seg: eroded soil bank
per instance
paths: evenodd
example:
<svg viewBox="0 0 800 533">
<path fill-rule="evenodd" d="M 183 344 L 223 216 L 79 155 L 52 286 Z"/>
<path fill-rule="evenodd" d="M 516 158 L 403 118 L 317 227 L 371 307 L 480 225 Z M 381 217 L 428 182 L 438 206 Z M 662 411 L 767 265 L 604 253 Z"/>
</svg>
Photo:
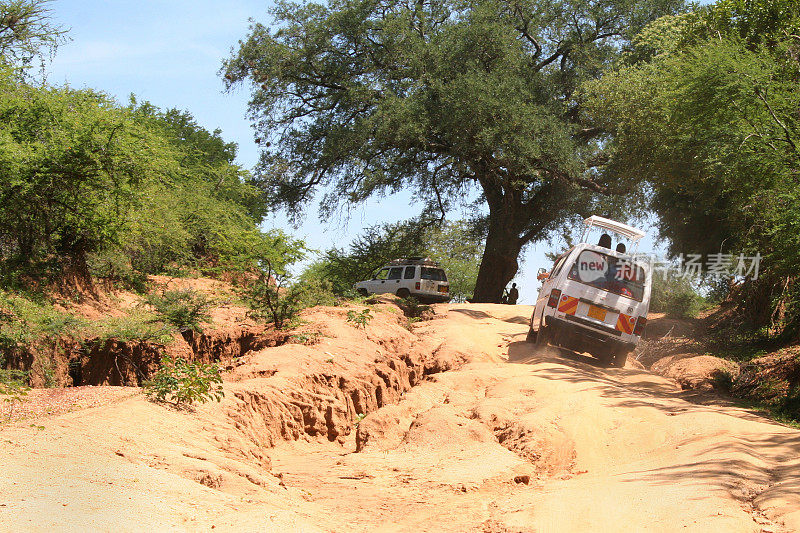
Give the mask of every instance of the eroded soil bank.
<svg viewBox="0 0 800 533">
<path fill-rule="evenodd" d="M 241 530 L 408 531 L 781 531 L 800 530 L 800 433 L 707 397 L 688 396 L 675 381 L 637 368 L 600 369 L 590 357 L 559 351 L 536 352 L 524 340 L 530 308 L 523 306 L 474 305 L 441 306 L 436 319 L 414 325 L 410 332 L 404 315 L 393 304 L 376 305 L 373 321 L 363 330 L 346 323 L 346 308 L 309 309 L 307 319 L 320 327 L 321 343 L 311 346 L 292 344 L 255 350 L 233 361 L 226 376 L 226 397 L 221 404 L 203 405 L 193 412 L 176 411 L 146 402 L 140 395 L 68 414 L 11 424 L 0 428 L 0 459 L 7 473 L 0 481 L 0 524 L 11 529 L 115 529 Z"/>
</svg>

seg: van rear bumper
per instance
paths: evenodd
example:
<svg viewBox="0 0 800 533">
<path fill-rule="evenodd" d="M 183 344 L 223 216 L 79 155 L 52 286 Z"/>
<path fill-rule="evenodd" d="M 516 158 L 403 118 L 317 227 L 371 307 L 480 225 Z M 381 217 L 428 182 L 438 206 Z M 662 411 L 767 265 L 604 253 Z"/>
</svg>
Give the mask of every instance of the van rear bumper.
<svg viewBox="0 0 800 533">
<path fill-rule="evenodd" d="M 545 316 L 544 323 L 551 332 L 550 338 L 552 343 L 576 351 L 586 351 L 593 354 L 602 353 L 613 353 L 621 351 L 633 351 L 638 343 L 626 341 L 618 338 L 622 333 L 608 326 L 607 331 L 600 331 L 600 326 L 589 326 L 582 324 L 580 318 L 574 318 L 570 320 L 554 316 Z"/>
</svg>

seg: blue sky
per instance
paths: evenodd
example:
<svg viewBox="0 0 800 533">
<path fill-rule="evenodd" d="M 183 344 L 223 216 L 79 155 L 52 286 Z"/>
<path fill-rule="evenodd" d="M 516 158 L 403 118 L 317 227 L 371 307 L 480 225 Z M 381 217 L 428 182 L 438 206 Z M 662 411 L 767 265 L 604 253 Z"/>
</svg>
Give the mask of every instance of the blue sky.
<svg viewBox="0 0 800 533">
<path fill-rule="evenodd" d="M 259 158 L 249 122 L 245 117 L 248 95 L 245 89 L 226 94 L 218 73 L 221 63 L 238 41 L 246 36 L 249 17 L 267 23 L 269 2 L 250 0 L 229 0 L 222 2 L 206 0 L 124 1 L 55 0 L 51 5 L 53 20 L 69 29 L 70 41 L 62 46 L 48 68 L 48 81 L 55 85 L 68 84 L 76 88 L 87 87 L 104 91 L 124 103 L 131 93 L 162 108 L 188 109 L 201 125 L 210 130 L 220 127 L 224 138 L 239 144 L 238 163 L 251 169 Z M 264 224 L 269 227 L 282 227 L 307 240 L 310 246 L 321 250 L 346 244 L 366 226 L 381 222 L 392 222 L 416 216 L 420 208 L 410 205 L 410 194 L 402 193 L 391 197 L 373 200 L 364 206 L 353 209 L 348 216 L 325 222 L 319 222 L 315 208 L 310 209 L 304 223 L 296 230 L 287 225 L 284 215 L 278 214 Z M 523 270 L 515 280 L 521 287 L 521 303 L 534 303 L 539 284 L 534 277 L 539 266 L 549 266 L 543 254 L 551 248 L 547 245 L 529 246 L 521 259 Z M 652 240 L 648 238 L 641 251 L 652 249 Z"/>
</svg>

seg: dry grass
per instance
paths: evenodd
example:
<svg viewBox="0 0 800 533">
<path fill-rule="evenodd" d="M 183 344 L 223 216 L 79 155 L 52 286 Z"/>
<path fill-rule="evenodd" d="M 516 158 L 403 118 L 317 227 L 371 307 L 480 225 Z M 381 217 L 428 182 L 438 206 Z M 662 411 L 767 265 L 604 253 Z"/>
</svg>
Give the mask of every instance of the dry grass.
<svg viewBox="0 0 800 533">
<path fill-rule="evenodd" d="M 103 386 L 82 386 L 78 387 L 43 389 L 31 389 L 21 403 L 0 402 L 0 424 L 25 420 L 30 420 L 57 415 L 74 411 L 112 404 L 142 393 L 139 388 L 129 387 Z"/>
</svg>

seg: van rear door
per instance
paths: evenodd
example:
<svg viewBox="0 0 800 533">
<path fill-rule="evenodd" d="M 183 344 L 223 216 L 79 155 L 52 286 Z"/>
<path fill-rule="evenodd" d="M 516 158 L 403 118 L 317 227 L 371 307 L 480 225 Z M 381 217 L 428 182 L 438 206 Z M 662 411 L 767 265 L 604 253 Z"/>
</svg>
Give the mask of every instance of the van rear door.
<svg viewBox="0 0 800 533">
<path fill-rule="evenodd" d="M 627 310 L 638 308 L 643 298 L 645 287 L 645 274 L 643 269 L 630 260 L 593 250 L 581 250 L 576 258 L 568 275 L 568 279 L 579 283 L 578 294 L 570 294 L 563 296 L 559 306 L 559 310 L 586 322 L 609 327 L 629 334 L 631 320 Z"/>
</svg>

